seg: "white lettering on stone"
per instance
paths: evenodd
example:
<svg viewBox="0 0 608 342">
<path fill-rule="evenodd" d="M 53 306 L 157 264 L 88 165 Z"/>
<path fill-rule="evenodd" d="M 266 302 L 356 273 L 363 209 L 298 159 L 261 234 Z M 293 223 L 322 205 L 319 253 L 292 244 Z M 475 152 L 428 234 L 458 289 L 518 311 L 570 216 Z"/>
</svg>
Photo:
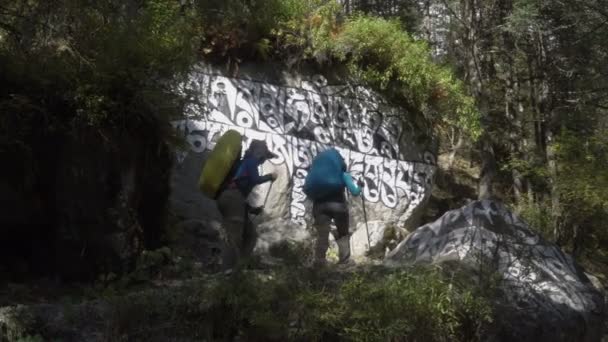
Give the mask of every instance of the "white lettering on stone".
<svg viewBox="0 0 608 342">
<path fill-rule="evenodd" d="M 188 80 L 178 87 L 179 92 L 187 97 L 186 113 L 187 119 L 174 122 L 173 126 L 185 136 L 191 152 L 198 153 L 213 149 L 219 137 L 229 129 L 237 130 L 244 136 L 243 151 L 255 140 L 265 140 L 271 151 L 279 157 L 269 161 L 276 166 L 284 165 L 291 180 L 290 216 L 292 221 L 304 225 L 306 195 L 302 191 L 303 184 L 314 156 L 330 147 L 335 147 L 342 154 L 353 177 L 364 181 L 364 197 L 367 202 L 380 203 L 389 208 L 401 207 L 411 212 L 429 195 L 435 160 L 433 153 L 426 152 L 420 161 L 401 161 L 400 142 L 407 128 L 397 109 L 384 104 L 379 96 L 364 88 L 341 85 L 329 85 L 323 76 L 318 75 L 303 83 L 302 88 L 288 87 L 247 80 L 197 73 L 189 76 Z M 178 163 L 184 159 L 184 152 L 179 152 Z"/>
</svg>

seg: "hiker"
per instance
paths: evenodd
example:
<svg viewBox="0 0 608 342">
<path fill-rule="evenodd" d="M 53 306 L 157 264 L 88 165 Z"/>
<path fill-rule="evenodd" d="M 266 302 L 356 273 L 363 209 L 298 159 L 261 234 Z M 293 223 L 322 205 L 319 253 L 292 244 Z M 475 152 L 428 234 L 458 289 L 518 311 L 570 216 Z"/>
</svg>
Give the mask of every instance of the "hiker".
<svg viewBox="0 0 608 342">
<path fill-rule="evenodd" d="M 347 171 L 345 161 L 336 149 L 332 148 L 317 155 L 313 161 L 305 182 L 304 191 L 313 202 L 313 211 L 314 225 L 317 235 L 314 251 L 314 266 L 322 266 L 326 264 L 326 254 L 329 244 L 330 226 L 332 219 L 337 229 L 336 242 L 338 246 L 339 264 L 347 263 L 350 259 L 350 239 L 348 206 L 346 202 L 345 189 L 346 187 L 353 196 L 360 196 L 363 182 L 359 181 L 358 186 L 354 184 L 352 177 Z"/>
<path fill-rule="evenodd" d="M 260 177 L 258 170 L 259 166 L 269 159 L 278 157 L 270 151 L 264 141 L 254 140 L 246 152 L 242 160 L 235 162 L 226 179 L 220 188 L 217 198 L 218 208 L 223 218 L 223 226 L 225 231 L 227 246 L 224 256 L 225 269 L 233 268 L 241 258 L 249 255 L 255 246 L 255 233 L 252 223 L 249 218 L 249 213 L 258 214 L 262 211 L 262 207 L 253 208 L 249 206 L 247 199 L 253 188 L 257 185 L 267 182 L 276 180 L 277 176 L 275 172 Z"/>
</svg>

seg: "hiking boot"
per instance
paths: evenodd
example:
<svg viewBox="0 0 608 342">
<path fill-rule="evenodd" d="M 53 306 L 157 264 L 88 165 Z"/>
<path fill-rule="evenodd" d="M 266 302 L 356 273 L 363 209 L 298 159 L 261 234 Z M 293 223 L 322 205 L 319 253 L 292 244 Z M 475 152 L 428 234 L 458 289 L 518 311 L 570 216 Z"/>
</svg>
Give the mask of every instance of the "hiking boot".
<svg viewBox="0 0 608 342">
<path fill-rule="evenodd" d="M 348 235 L 336 240 L 337 247 L 338 245 L 338 250 L 339 264 L 342 264 L 350 260 L 350 254 L 351 256 L 350 247 L 350 236 Z"/>
</svg>

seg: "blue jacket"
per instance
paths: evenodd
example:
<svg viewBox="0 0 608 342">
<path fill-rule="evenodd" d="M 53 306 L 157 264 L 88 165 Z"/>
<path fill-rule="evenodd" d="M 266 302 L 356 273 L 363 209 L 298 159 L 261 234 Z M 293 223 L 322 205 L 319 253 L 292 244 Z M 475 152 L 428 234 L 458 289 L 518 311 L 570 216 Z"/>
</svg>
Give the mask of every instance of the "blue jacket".
<svg viewBox="0 0 608 342">
<path fill-rule="evenodd" d="M 265 141 L 253 140 L 244 157 L 240 162 L 232 179 L 234 183 L 244 196 L 247 197 L 255 186 L 272 180 L 272 175 L 259 176 L 258 167 L 268 159 L 278 157 L 269 151 Z"/>
<path fill-rule="evenodd" d="M 248 196 L 252 190 L 255 186 L 272 180 L 271 175 L 267 175 L 261 176 L 259 174 L 258 167 L 265 161 L 261 159 L 261 161 L 253 156 L 244 156 L 246 157 L 242 160 L 234 178 L 234 181 L 237 187 L 241 192 L 244 196 Z"/>
<path fill-rule="evenodd" d="M 342 175 L 343 180 L 346 186 L 346 187 L 353 196 L 359 196 L 361 193 L 361 188 L 357 186 L 354 182 L 352 177 L 349 173 L 345 172 Z"/>
</svg>

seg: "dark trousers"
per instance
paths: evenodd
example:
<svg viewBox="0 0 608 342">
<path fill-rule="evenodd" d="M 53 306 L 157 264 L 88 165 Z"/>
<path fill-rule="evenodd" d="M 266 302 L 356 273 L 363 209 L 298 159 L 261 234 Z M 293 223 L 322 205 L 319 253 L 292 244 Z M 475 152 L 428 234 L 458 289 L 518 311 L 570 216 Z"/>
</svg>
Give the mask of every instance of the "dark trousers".
<svg viewBox="0 0 608 342">
<path fill-rule="evenodd" d="M 235 267 L 238 261 L 245 257 L 249 256 L 254 249 L 256 237 L 253 225 L 248 216 L 247 209 L 248 209 L 246 199 L 238 189 L 227 189 L 221 193 L 217 200 L 218 209 L 222 215 L 223 219 L 224 238 L 226 247 L 224 251 L 223 263 L 225 269 L 231 268 Z"/>
<path fill-rule="evenodd" d="M 313 212 L 314 224 L 317 235 L 315 246 L 315 263 L 320 264 L 324 264 L 329 242 L 330 227 L 332 219 L 339 233 L 335 241 L 343 241 L 338 243 L 340 255 L 340 259 L 347 259 L 350 255 L 350 250 L 349 246 L 344 246 L 350 242 L 343 242 L 349 235 L 349 216 L 347 204 L 344 202 L 330 201 L 328 202 L 317 202 L 313 203 Z"/>
</svg>

